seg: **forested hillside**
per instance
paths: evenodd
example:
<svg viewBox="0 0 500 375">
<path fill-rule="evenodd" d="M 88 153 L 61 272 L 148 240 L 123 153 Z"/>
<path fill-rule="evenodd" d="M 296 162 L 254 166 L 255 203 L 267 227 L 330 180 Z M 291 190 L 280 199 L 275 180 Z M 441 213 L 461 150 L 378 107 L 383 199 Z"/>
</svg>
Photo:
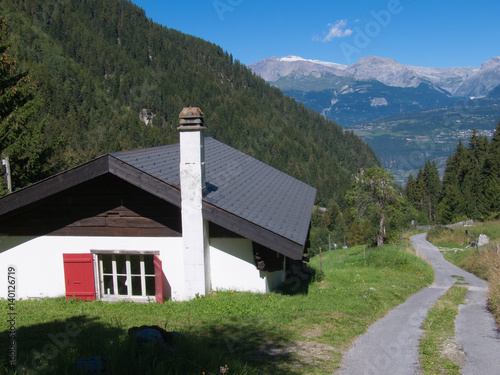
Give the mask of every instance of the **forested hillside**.
<svg viewBox="0 0 500 375">
<path fill-rule="evenodd" d="M 22 125 L 27 134 L 37 137 L 38 143 L 17 156 L 12 145 L 4 145 L 0 153 L 12 158 L 14 184 L 16 188 L 108 152 L 177 142 L 178 115 L 182 108 L 189 105 L 201 107 L 204 112 L 209 135 L 257 158 L 318 188 L 318 203 L 324 203 L 333 198 L 341 204 L 355 174 L 360 168 L 380 165 L 373 151 L 356 136 L 301 105 L 270 86 L 216 45 L 154 23 L 146 17 L 144 11 L 127 0 L 1 0 L 0 11 L 8 25 L 9 54 L 17 56 L 17 72 L 27 72 L 31 81 L 36 83 L 37 108 Z M 32 159 L 30 169 L 22 165 Z M 44 165 L 35 168 L 36 159 Z M 38 171 L 26 177 L 29 170 Z"/>
</svg>

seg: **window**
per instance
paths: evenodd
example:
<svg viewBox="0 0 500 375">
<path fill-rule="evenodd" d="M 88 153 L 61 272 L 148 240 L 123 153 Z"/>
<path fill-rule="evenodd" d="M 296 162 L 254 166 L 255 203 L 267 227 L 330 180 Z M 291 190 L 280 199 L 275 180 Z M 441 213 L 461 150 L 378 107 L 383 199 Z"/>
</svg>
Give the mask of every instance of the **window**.
<svg viewBox="0 0 500 375">
<path fill-rule="evenodd" d="M 100 285 L 100 293 L 101 297 L 117 297 L 121 298 L 126 297 L 154 297 L 157 293 L 155 274 L 155 255 L 151 254 L 98 254 L 99 273 Z"/>
<path fill-rule="evenodd" d="M 145 253 L 121 253 L 114 251 L 100 251 L 92 250 L 91 253 L 77 254 L 63 254 L 67 300 L 74 297 L 85 300 L 95 300 L 97 290 L 100 297 L 105 299 L 124 298 L 143 300 L 155 297 L 158 302 L 163 303 L 163 289 L 165 277 L 162 270 L 162 263 L 159 257 L 152 251 Z M 94 284 L 94 269 L 98 282 Z"/>
</svg>

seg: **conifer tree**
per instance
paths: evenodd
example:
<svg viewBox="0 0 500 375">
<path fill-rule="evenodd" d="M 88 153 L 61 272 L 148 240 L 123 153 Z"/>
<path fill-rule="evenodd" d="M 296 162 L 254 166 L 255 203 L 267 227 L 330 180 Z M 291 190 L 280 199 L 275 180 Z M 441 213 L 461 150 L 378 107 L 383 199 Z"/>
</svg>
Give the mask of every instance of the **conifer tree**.
<svg viewBox="0 0 500 375">
<path fill-rule="evenodd" d="M 16 123 L 16 115 L 34 98 L 34 89 L 30 82 L 29 76 L 25 73 L 16 73 L 16 59 L 11 55 L 9 50 L 10 46 L 7 39 L 7 22 L 0 14 L 0 150 L 5 150 L 15 137 L 19 129 Z"/>
<path fill-rule="evenodd" d="M 430 222 L 436 222 L 437 218 L 437 213 L 439 200 L 441 193 L 441 183 L 439 175 L 438 169 L 434 161 L 428 160 L 424 167 L 423 173 L 423 177 L 425 185 L 425 190 L 426 201 L 425 203 L 427 216 Z"/>
<path fill-rule="evenodd" d="M 407 200 L 407 202 L 413 206 L 415 206 L 417 202 L 416 193 L 416 181 L 411 172 L 407 180 L 404 193 L 405 197 Z"/>
<path fill-rule="evenodd" d="M 481 173 L 482 175 L 482 187 L 484 194 L 485 210 L 487 213 L 487 217 L 491 219 L 496 219 L 500 218 L 500 121 L 496 128 L 487 153 Z"/>
<path fill-rule="evenodd" d="M 447 224 L 451 223 L 455 221 L 460 221 L 459 213 L 464 211 L 460 208 L 463 201 L 463 196 L 460 191 L 458 184 L 457 175 L 452 173 L 445 174 L 443 185 L 443 194 L 439 204 L 438 216 L 437 221 L 443 224 Z"/>
<path fill-rule="evenodd" d="M 44 134 L 45 121 L 36 122 L 32 121 L 41 105 L 41 101 L 35 97 L 36 84 L 31 82 L 30 77 L 26 72 L 18 72 L 16 65 L 16 58 L 11 54 L 8 38 L 7 22 L 4 17 L 0 15 L 0 157 L 8 156 L 11 162 L 12 187 L 20 187 L 45 177 L 43 172 L 48 172 L 47 159 L 52 155 L 52 148 L 48 146 Z M 5 193 L 5 186 L 0 183 L 0 194 Z"/>
<path fill-rule="evenodd" d="M 466 218 L 466 209 L 464 197 L 461 187 L 464 177 L 467 173 L 468 155 L 467 150 L 460 139 L 454 153 L 448 158 L 444 175 L 442 188 L 443 194 L 439 205 L 440 213 L 439 221 L 442 223 L 447 224 L 460 218 Z"/>
<path fill-rule="evenodd" d="M 425 183 L 424 172 L 423 168 L 421 167 L 418 172 L 415 184 L 416 185 L 415 190 L 415 195 L 416 199 L 415 206 L 418 211 L 423 212 L 425 213 L 426 211 L 427 191 Z"/>
<path fill-rule="evenodd" d="M 487 206 L 484 193 L 484 187 L 486 183 L 484 179 L 484 174 L 482 173 L 487 155 L 489 144 L 488 138 L 485 136 L 478 135 L 475 128 L 469 140 L 468 151 L 468 168 L 462 184 L 462 189 L 467 206 L 467 216 L 475 219 L 482 220 L 486 218 L 488 209 Z"/>
</svg>

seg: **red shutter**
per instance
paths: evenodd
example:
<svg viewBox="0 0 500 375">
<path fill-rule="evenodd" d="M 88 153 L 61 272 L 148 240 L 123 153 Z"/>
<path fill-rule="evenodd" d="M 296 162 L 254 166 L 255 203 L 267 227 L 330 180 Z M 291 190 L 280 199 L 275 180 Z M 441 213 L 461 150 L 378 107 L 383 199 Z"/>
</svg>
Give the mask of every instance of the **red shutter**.
<svg viewBox="0 0 500 375">
<path fill-rule="evenodd" d="M 83 254 L 63 254 L 64 267 L 66 291 L 66 300 L 70 299 L 73 297 L 83 300 L 88 301 L 96 299 L 93 262 L 93 255 L 90 253 L 85 253 Z"/>
<path fill-rule="evenodd" d="M 163 293 L 163 278 L 162 263 L 160 259 L 157 255 L 154 255 L 154 259 L 155 279 L 155 295 L 157 302 L 162 303 L 164 302 Z"/>
</svg>

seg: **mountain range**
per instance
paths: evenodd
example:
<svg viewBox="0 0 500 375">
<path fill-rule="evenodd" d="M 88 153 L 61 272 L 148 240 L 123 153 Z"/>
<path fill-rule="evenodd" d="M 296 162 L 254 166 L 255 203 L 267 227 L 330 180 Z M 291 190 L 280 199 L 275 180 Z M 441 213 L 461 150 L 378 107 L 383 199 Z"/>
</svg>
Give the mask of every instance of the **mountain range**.
<svg viewBox="0 0 500 375">
<path fill-rule="evenodd" d="M 477 67 L 432 68 L 403 65 L 391 59 L 373 56 L 366 57 L 351 65 L 346 65 L 302 58 L 297 56 L 288 56 L 280 58 L 272 57 L 250 65 L 250 69 L 271 84 L 310 108 L 335 121 L 345 128 L 352 130 L 370 144 L 385 167 L 395 174 L 398 182 L 404 182 L 410 172 L 415 172 L 428 159 L 435 159 L 443 172 L 447 157 L 452 153 L 458 140 L 467 138 L 473 128 L 486 135 L 491 135 L 500 117 L 500 57 L 494 57 Z"/>
<path fill-rule="evenodd" d="M 375 80 L 387 86 L 405 88 L 417 87 L 423 83 L 437 90 L 455 97 L 484 97 L 500 83 L 500 57 L 494 57 L 482 64 L 480 68 L 470 67 L 438 68 L 403 65 L 392 59 L 372 56 L 362 58 L 354 64 L 346 65 L 302 58 L 297 56 L 289 56 L 281 58 L 274 57 L 262 60 L 249 66 L 255 73 L 274 85 L 280 87 L 288 85 L 288 89 L 302 89 L 302 85 L 293 87 L 290 80 L 310 79 L 311 85 L 315 80 L 318 88 L 324 83 L 336 77 L 337 84 L 344 86 L 354 81 L 368 81 Z M 333 87 L 323 84 L 324 89 Z M 349 88 L 343 88 L 344 92 Z"/>
</svg>

